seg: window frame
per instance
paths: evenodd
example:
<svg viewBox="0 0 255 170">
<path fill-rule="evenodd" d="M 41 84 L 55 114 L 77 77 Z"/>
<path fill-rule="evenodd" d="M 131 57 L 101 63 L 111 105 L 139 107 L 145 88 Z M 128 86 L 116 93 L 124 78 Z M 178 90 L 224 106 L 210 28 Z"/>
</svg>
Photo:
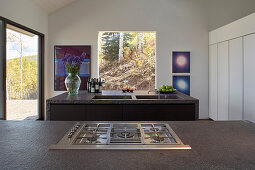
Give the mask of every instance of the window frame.
<svg viewBox="0 0 255 170">
<path fill-rule="evenodd" d="M 1 75 L 3 78 L 3 89 L 0 89 L 4 91 L 3 94 L 3 109 L 4 115 L 3 119 L 6 120 L 7 115 L 6 114 L 7 110 L 6 109 L 7 102 L 6 104 L 6 44 L 6 34 L 7 24 L 17 27 L 24 30 L 32 33 L 38 35 L 38 43 L 39 47 L 38 49 L 39 57 L 39 61 L 38 65 L 39 67 L 38 69 L 39 77 L 38 83 L 39 89 L 38 104 L 39 102 L 38 115 L 38 120 L 44 120 L 45 115 L 44 112 L 45 108 L 44 93 L 44 66 L 45 46 L 45 35 L 39 32 L 20 24 L 8 19 L 1 16 L 0 15 L 0 19 L 3 23 L 3 28 L 4 28 L 2 32 L 3 39 L 2 46 L 3 50 L 1 56 L 2 54 L 3 69 Z"/>
</svg>

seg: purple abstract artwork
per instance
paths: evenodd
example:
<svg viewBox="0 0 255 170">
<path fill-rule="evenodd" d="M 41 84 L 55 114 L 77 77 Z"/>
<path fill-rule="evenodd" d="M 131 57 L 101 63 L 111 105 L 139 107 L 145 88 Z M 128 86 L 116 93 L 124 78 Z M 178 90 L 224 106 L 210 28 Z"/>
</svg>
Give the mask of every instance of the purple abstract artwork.
<svg viewBox="0 0 255 170">
<path fill-rule="evenodd" d="M 66 70 L 65 66 L 62 61 L 62 58 L 64 58 L 66 54 L 67 53 L 68 53 L 72 56 L 80 56 L 84 51 L 86 54 L 86 56 L 82 63 L 79 75 L 81 79 L 81 83 L 80 90 L 87 90 L 87 80 L 89 79 L 91 72 L 90 74 L 91 61 L 90 63 L 91 57 L 91 46 L 73 46 L 69 45 L 71 46 L 55 46 L 54 49 L 55 58 L 54 67 L 54 90 L 57 91 L 64 91 L 66 90 L 65 83 L 64 84 L 65 79 L 68 74 Z"/>
<path fill-rule="evenodd" d="M 173 73 L 190 73 L 190 52 L 173 52 L 172 61 L 172 65 Z"/>
<path fill-rule="evenodd" d="M 173 76 L 173 87 L 179 91 L 185 94 L 190 95 L 190 76 Z"/>
</svg>

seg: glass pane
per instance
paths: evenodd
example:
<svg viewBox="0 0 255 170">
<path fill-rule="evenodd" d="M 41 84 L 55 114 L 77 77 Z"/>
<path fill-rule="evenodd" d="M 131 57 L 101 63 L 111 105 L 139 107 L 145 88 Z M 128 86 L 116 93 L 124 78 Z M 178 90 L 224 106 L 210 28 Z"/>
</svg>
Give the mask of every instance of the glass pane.
<svg viewBox="0 0 255 170">
<path fill-rule="evenodd" d="M 38 36 L 31 33 L 10 25 L 7 25 L 7 38 L 6 73 L 6 90 L 7 116 L 7 120 L 36 120 L 38 117 L 38 41 Z"/>
<path fill-rule="evenodd" d="M 156 32 L 99 32 L 99 73 L 101 78 L 105 79 L 105 90 L 119 90 L 122 88 L 130 88 L 136 90 L 155 90 L 155 79 L 156 43 Z"/>
</svg>

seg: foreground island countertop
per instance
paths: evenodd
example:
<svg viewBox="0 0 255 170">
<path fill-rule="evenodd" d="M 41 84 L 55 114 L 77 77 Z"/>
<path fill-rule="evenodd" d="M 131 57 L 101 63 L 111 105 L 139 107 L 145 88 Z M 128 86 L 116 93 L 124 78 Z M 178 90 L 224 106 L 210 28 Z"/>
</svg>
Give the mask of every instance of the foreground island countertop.
<svg viewBox="0 0 255 170">
<path fill-rule="evenodd" d="M 253 123 L 242 121 L 217 122 L 205 121 L 181 122 L 167 122 L 181 139 L 183 143 L 191 146 L 192 150 L 171 150 L 151 151 L 139 150 L 141 151 L 124 150 L 49 150 L 49 146 L 58 142 L 66 132 L 75 122 L 47 121 L 0 121 L 0 169 L 92 169 L 182 169 L 255 169 L 255 124 Z"/>
</svg>

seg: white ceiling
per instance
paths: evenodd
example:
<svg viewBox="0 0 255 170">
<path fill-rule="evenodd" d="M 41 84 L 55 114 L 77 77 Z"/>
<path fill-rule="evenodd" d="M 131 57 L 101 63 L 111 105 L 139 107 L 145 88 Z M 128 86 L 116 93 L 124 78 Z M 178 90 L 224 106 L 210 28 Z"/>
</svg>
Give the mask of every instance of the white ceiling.
<svg viewBox="0 0 255 170">
<path fill-rule="evenodd" d="M 46 12 L 50 14 L 51 13 L 61 8 L 62 8 L 75 1 L 78 1 L 76 0 L 32 0 L 32 1 Z"/>
</svg>

